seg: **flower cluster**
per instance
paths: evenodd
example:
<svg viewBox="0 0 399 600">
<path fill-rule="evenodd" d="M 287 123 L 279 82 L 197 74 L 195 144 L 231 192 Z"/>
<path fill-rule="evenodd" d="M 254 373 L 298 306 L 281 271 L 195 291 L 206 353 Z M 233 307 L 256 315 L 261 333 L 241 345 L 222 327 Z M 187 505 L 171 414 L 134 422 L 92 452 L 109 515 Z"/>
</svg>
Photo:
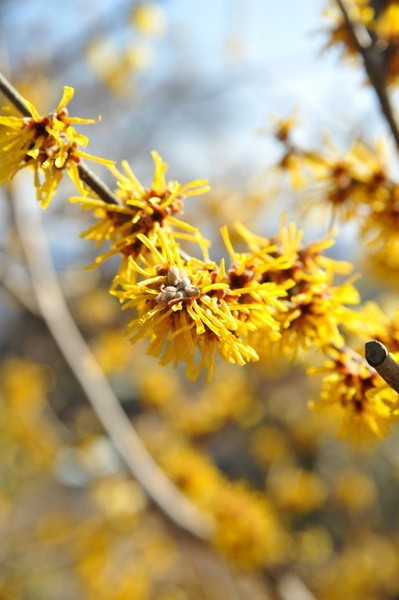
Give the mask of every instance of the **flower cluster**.
<svg viewBox="0 0 399 600">
<path fill-rule="evenodd" d="M 260 282 L 244 274 L 243 280 L 238 283 L 236 272 L 226 272 L 223 259 L 219 264 L 206 260 L 191 258 L 187 261 L 181 257 L 178 245 L 172 236 L 161 229 L 157 239 L 158 247 L 147 237 L 138 233 L 138 239 L 150 252 L 141 257 L 141 266 L 131 256 L 125 276 L 116 276 L 116 284 L 120 289 L 114 292 L 124 303 L 124 308 L 136 308 L 137 316 L 130 324 L 128 330 L 132 343 L 149 336 L 151 340 L 148 353 L 156 356 L 161 355 L 161 364 L 173 363 L 175 367 L 181 361 L 188 363 L 186 373 L 189 378 L 196 379 L 203 366 L 208 370 L 208 379 L 212 376 L 216 350 L 226 361 L 242 365 L 249 361 L 258 360 L 258 354 L 248 342 L 248 336 L 262 325 L 263 335 L 272 341 L 279 337 L 279 325 L 273 314 L 284 309 L 281 299 L 286 293 L 286 286 L 270 282 Z M 144 277 L 137 282 L 137 273 Z M 196 363 L 197 350 L 201 359 Z"/>
<path fill-rule="evenodd" d="M 346 222 L 356 220 L 359 224 L 359 236 L 367 248 L 371 264 L 380 271 L 384 269 L 388 272 L 399 267 L 399 237 L 398 233 L 399 217 L 399 185 L 388 171 L 387 164 L 386 150 L 380 143 L 373 148 L 367 146 L 359 140 L 355 141 L 344 155 L 329 144 L 324 153 L 304 149 L 293 143 L 288 131 L 283 138 L 280 132 L 286 121 L 282 120 L 275 132 L 276 139 L 283 142 L 285 149 L 284 157 L 278 164 L 279 169 L 289 173 L 294 187 L 304 189 L 303 194 L 305 211 L 316 209 L 326 209 L 331 216 Z"/>
<path fill-rule="evenodd" d="M 208 381 L 212 378 L 217 354 L 229 363 L 243 365 L 266 356 L 295 358 L 299 350 L 317 349 L 330 358 L 323 369 L 328 371 L 322 393 L 323 403 L 330 396 L 367 422 L 369 430 L 378 435 L 391 416 L 384 394 L 374 383 L 376 376 L 365 364 L 344 353 L 345 331 L 357 335 L 362 316 L 349 307 L 360 301 L 354 284 L 355 276 L 337 283 L 336 277 L 350 274 L 351 264 L 326 257 L 325 252 L 334 244 L 332 231 L 321 240 L 303 245 L 303 233 L 294 223 L 286 224 L 284 219 L 276 236 L 267 238 L 255 234 L 241 224 L 236 224 L 237 244 L 244 245 L 244 251 L 234 249 L 227 227 L 221 227 L 222 238 L 231 262 L 226 266 L 224 258 L 216 262 L 209 257 L 209 245 L 197 228 L 180 219 L 185 198 L 209 191 L 207 181 L 202 179 L 183 184 L 166 180 L 167 165 L 156 152 L 152 154 L 156 169 L 149 189 L 143 186 L 125 160 L 120 171 L 112 164 L 108 166 L 116 181 L 113 203 L 96 185 L 92 195 L 80 181 L 78 165 L 82 157 L 91 157 L 78 149 L 88 141 L 74 130 L 72 124 L 92 121 L 70 117 L 65 107 L 74 94 L 72 88 L 64 88 L 63 98 L 54 112 L 42 118 L 28 101 L 31 117 L 0 117 L 0 152 L 3 182 L 25 166 L 33 167 L 38 197 L 44 206 L 48 205 L 64 170 L 72 177 L 82 195 L 70 199 L 95 214 L 96 222 L 81 235 L 100 246 L 106 240 L 111 247 L 96 259 L 94 267 L 115 254 L 123 258 L 110 290 L 126 309 L 135 311 L 126 332 L 133 344 L 144 338 L 149 340 L 148 354 L 159 357 L 161 365 L 185 363 L 187 377 L 195 381 L 204 368 Z M 358 215 L 359 207 L 364 207 L 362 235 L 375 235 L 369 242 L 382 248 L 387 239 L 391 255 L 396 255 L 396 184 L 386 173 L 383 159 L 358 141 L 345 159 L 302 150 L 293 143 L 291 133 L 296 119 L 276 119 L 274 135 L 286 148 L 279 167 L 290 172 L 296 186 L 312 177 L 320 195 L 347 219 Z M 182 242 L 194 244 L 202 258 L 188 255 L 181 247 Z M 386 236 L 387 229 L 392 231 L 392 239 Z"/>
<path fill-rule="evenodd" d="M 299 348 L 308 349 L 313 345 L 326 350 L 332 345 L 344 343 L 339 326 L 349 324 L 356 315 L 346 306 L 359 303 L 359 296 L 351 278 L 340 285 L 334 285 L 335 274 L 346 274 L 352 269 L 348 262 L 334 260 L 324 255 L 324 251 L 333 245 L 334 241 L 331 234 L 321 240 L 305 245 L 301 244 L 303 234 L 293 222 L 287 226 L 283 224 L 277 237 L 271 240 L 255 235 L 241 225 L 238 229 L 246 241 L 252 253 L 256 256 L 262 249 L 274 242 L 274 263 L 269 263 L 262 274 L 262 283 L 288 284 L 287 294 L 283 299 L 283 310 L 274 315 L 280 325 L 280 338 L 273 348 L 279 353 L 288 354 L 295 358 Z M 270 351 L 270 345 L 265 345 L 263 336 L 258 336 L 260 345 L 265 351 Z"/>
<path fill-rule="evenodd" d="M 72 197 L 71 201 L 81 203 L 83 209 L 94 211 L 97 222 L 82 234 L 86 239 L 94 241 L 98 248 L 105 239 L 111 242 L 111 249 L 96 257 L 94 267 L 117 253 L 123 257 L 119 273 L 123 274 L 126 269 L 128 256 L 132 256 L 136 261 L 140 254 L 146 251 L 146 246 L 138 239 L 140 233 L 155 241 L 160 228 L 174 230 L 174 238 L 199 244 L 205 250 L 208 244 L 196 228 L 176 217 L 183 212 L 183 202 L 186 197 L 206 193 L 209 189 L 206 180 L 198 180 L 182 185 L 176 181 L 166 181 L 165 176 L 168 167 L 155 150 L 152 154 L 155 166 L 154 176 L 150 188 L 146 189 L 135 176 L 127 161 L 122 162 L 123 173 L 114 167 L 109 167 L 118 184 L 115 194 L 120 201 L 120 204 L 110 204 L 97 197 Z"/>
<path fill-rule="evenodd" d="M 94 120 L 69 116 L 66 106 L 74 95 L 74 89 L 65 85 L 63 96 L 56 109 L 48 115 L 41 116 L 30 102 L 24 99 L 32 117 L 0 116 L 0 185 L 5 183 L 10 179 L 20 170 L 26 167 L 32 168 L 34 172 L 34 182 L 38 199 L 44 208 L 48 206 L 57 188 L 65 170 L 81 193 L 86 194 L 85 188 L 80 178 L 78 166 L 82 158 L 88 158 L 104 164 L 111 165 L 113 161 L 95 157 L 84 152 L 79 148 L 87 146 L 88 138 L 75 130 L 73 123 L 94 123 Z"/>
</svg>

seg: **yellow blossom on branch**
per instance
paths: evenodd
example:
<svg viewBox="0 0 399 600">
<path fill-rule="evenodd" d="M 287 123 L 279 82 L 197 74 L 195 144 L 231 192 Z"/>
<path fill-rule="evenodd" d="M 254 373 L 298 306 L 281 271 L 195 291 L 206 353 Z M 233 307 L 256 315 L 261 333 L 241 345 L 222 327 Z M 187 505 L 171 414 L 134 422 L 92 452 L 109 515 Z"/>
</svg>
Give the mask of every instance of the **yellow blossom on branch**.
<svg viewBox="0 0 399 600">
<path fill-rule="evenodd" d="M 274 242 L 276 249 L 274 253 L 275 263 L 267 265 L 261 278 L 261 282 L 272 282 L 280 285 L 290 282 L 287 288 L 287 295 L 282 299 L 283 309 L 275 315 L 281 326 L 281 336 L 274 348 L 280 353 L 289 354 L 294 358 L 300 348 L 309 349 L 313 344 L 321 348 L 327 347 L 332 344 L 342 344 L 343 340 L 339 327 L 355 318 L 353 312 L 344 305 L 358 304 L 359 296 L 353 285 L 353 279 L 334 286 L 334 275 L 339 274 L 347 274 L 351 269 L 350 263 L 332 259 L 324 255 L 324 251 L 334 244 L 332 233 L 322 239 L 306 245 L 301 244 L 303 233 L 292 222 L 288 226 L 283 223 L 277 236 L 271 240 L 255 235 L 241 225 L 238 229 L 254 254 Z M 261 335 L 256 334 L 255 348 L 267 351 L 271 349 L 268 341 Z"/>
<path fill-rule="evenodd" d="M 68 174 L 82 195 L 86 193 L 79 176 L 78 165 L 82 158 L 87 158 L 110 166 L 114 162 L 93 156 L 81 150 L 88 142 L 88 138 L 75 130 L 73 123 L 92 123 L 96 120 L 69 116 L 66 106 L 75 94 L 72 87 L 65 86 L 62 98 L 55 110 L 47 115 L 41 116 L 30 102 L 24 99 L 32 117 L 0 116 L 0 185 L 13 178 L 18 171 L 26 167 L 33 169 L 37 197 L 44 209 L 48 206 L 62 178 L 64 169 Z"/>
<path fill-rule="evenodd" d="M 375 148 L 370 148 L 357 139 L 343 156 L 335 147 L 331 146 L 325 154 L 320 154 L 318 168 L 313 170 L 313 178 L 306 193 L 306 205 L 310 207 L 323 207 L 331 209 L 334 216 L 339 216 L 342 220 L 347 221 L 356 217 L 362 217 L 373 208 L 379 210 L 392 194 L 395 186 L 388 173 L 387 165 L 386 148 L 379 142 Z"/>
<path fill-rule="evenodd" d="M 210 189 L 205 179 L 197 180 L 182 185 L 176 181 L 166 181 L 165 176 L 168 166 L 162 159 L 157 152 L 153 151 L 152 156 L 155 164 L 155 168 L 151 187 L 147 189 L 139 181 L 126 161 L 122 161 L 123 173 L 114 167 L 109 167 L 117 181 L 118 186 L 115 195 L 120 199 L 120 204 L 109 204 L 98 198 L 86 197 L 70 197 L 71 202 L 80 202 L 83 209 L 92 210 L 98 221 L 81 235 L 87 239 L 94 241 L 98 248 L 105 239 L 111 241 L 111 249 L 97 257 L 93 266 L 96 266 L 115 254 L 121 254 L 123 258 L 119 273 L 124 273 L 127 265 L 127 260 L 130 255 L 136 260 L 142 252 L 146 252 L 146 246 L 138 239 L 138 234 L 143 234 L 154 241 L 160 228 L 166 228 L 174 231 L 175 238 L 199 244 L 204 252 L 208 245 L 207 241 L 202 237 L 197 228 L 175 217 L 183 212 L 183 202 L 186 197 L 205 193 Z"/>
<path fill-rule="evenodd" d="M 348 4 L 349 16 L 353 22 L 358 23 L 366 28 L 376 52 L 383 54 L 384 62 L 382 68 L 384 72 L 384 79 L 388 85 L 397 85 L 399 78 L 399 7 L 396 0 L 388 0 L 376 3 L 371 0 L 351 0 Z M 359 55 L 359 49 L 349 29 L 341 12 L 335 2 L 331 2 L 331 9 L 325 10 L 324 15 L 332 22 L 328 30 L 328 39 L 325 49 L 335 46 L 341 46 L 341 58 L 346 59 L 356 59 Z"/>
<path fill-rule="evenodd" d="M 208 380 L 212 377 L 216 350 L 228 362 L 242 365 L 249 361 L 258 360 L 258 354 L 246 340 L 249 333 L 257 329 L 261 322 L 264 337 L 275 340 L 279 335 L 279 325 L 273 316 L 274 311 L 283 309 L 281 298 L 286 294 L 284 286 L 270 283 L 249 282 L 239 287 L 232 287 L 222 259 L 219 265 L 210 261 L 191 258 L 185 261 L 181 256 L 178 245 L 172 236 L 160 229 L 157 240 L 158 246 L 142 234 L 138 234 L 138 238 L 150 252 L 142 256 L 142 267 L 130 257 L 126 276 L 116 276 L 116 284 L 120 289 L 114 293 L 124 302 L 124 308 L 135 307 L 137 317 L 129 325 L 128 332 L 133 343 L 142 338 L 151 338 L 148 354 L 161 357 L 161 364 L 172 362 L 175 368 L 180 361 L 187 363 L 186 373 L 189 378 L 196 379 L 204 366 L 208 372 Z M 144 278 L 137 282 L 137 272 Z M 200 354 L 200 361 L 196 363 L 196 354 Z"/>
<path fill-rule="evenodd" d="M 390 197 L 381 210 L 372 210 L 364 221 L 361 227 L 361 234 L 364 239 L 373 259 L 391 269 L 397 269 L 399 265 L 399 232 L 398 228 L 399 224 L 399 186 L 396 184 Z"/>
<path fill-rule="evenodd" d="M 309 368 L 309 374 L 323 374 L 323 380 L 320 401 L 312 404 L 315 409 L 337 408 L 342 419 L 341 435 L 352 439 L 357 442 L 365 442 L 371 437 L 381 438 L 386 434 L 388 427 L 396 418 L 393 412 L 398 403 L 398 396 L 361 357 L 343 350 L 335 350 L 331 349 L 329 358 L 322 367 Z"/>
<path fill-rule="evenodd" d="M 393 315 L 391 314 L 388 315 L 386 310 L 382 310 L 376 303 L 371 301 L 366 303 L 358 310 L 358 319 L 351 324 L 350 328 L 350 332 L 359 337 L 364 342 L 371 339 L 377 340 L 387 347 L 392 352 L 399 352 L 399 309 L 396 309 Z"/>
<path fill-rule="evenodd" d="M 331 1 L 325 11 L 323 11 L 323 16 L 330 21 L 330 28 L 327 29 L 329 36 L 327 43 L 323 49 L 327 49 L 337 45 L 341 46 L 341 56 L 346 59 L 348 58 L 353 59 L 358 56 L 358 49 L 353 37 L 347 27 L 341 12 L 334 1 Z M 351 17 L 368 27 L 372 22 L 374 15 L 374 11 L 370 4 L 370 0 L 353 0 L 351 3 Z"/>
</svg>

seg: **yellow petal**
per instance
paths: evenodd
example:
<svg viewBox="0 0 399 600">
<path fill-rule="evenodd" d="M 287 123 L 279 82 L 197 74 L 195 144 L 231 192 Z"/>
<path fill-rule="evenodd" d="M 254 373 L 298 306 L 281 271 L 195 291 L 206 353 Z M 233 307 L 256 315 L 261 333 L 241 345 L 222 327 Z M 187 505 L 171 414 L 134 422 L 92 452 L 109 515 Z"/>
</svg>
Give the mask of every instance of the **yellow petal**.
<svg viewBox="0 0 399 600">
<path fill-rule="evenodd" d="M 73 97 L 75 91 L 73 87 L 68 86 L 64 86 L 63 91 L 63 95 L 59 104 L 58 105 L 56 110 L 57 112 L 64 108 L 70 101 Z"/>
</svg>

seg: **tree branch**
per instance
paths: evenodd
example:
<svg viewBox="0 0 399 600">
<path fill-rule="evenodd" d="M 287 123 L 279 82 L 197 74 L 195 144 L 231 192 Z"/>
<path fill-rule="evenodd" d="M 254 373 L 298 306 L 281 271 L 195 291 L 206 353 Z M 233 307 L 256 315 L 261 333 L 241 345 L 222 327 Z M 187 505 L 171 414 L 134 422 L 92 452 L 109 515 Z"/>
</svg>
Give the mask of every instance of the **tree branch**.
<svg viewBox="0 0 399 600">
<path fill-rule="evenodd" d="M 131 472 L 144 489 L 165 515 L 181 528 L 197 538 L 208 540 L 213 532 L 213 523 L 210 517 L 198 509 L 188 498 L 184 496 L 164 474 L 147 451 L 129 420 L 122 409 L 112 389 L 81 335 L 67 307 L 61 292 L 39 215 L 39 209 L 31 197 L 31 191 L 29 186 L 17 188 L 14 205 L 17 226 L 31 274 L 33 287 L 42 317 L 106 431 Z M 22 185 L 25 180 L 21 178 Z"/>
<path fill-rule="evenodd" d="M 0 74 L 0 90 L 8 99 L 15 108 L 20 112 L 22 116 L 27 117 L 32 117 L 31 113 L 26 104 L 23 98 L 19 93 L 4 76 L 1 72 Z"/>
<path fill-rule="evenodd" d="M 82 160 L 78 165 L 78 169 L 81 180 L 85 182 L 101 199 L 107 203 L 112 204 L 121 204 L 117 197 L 103 181 L 93 172 L 89 168 Z"/>
<path fill-rule="evenodd" d="M 393 390 L 399 393 L 399 365 L 389 354 L 385 346 L 380 341 L 370 341 L 365 344 L 365 353 L 366 359 L 370 366 L 372 366 Z"/>
<path fill-rule="evenodd" d="M 382 112 L 389 126 L 397 147 L 399 150 L 399 128 L 394 116 L 392 107 L 388 93 L 386 88 L 384 58 L 382 54 L 376 47 L 366 27 L 357 19 L 353 18 L 347 0 L 336 0 L 344 19 L 346 25 L 359 52 L 362 57 L 365 69 L 370 82 L 376 93 L 380 106 Z"/>
</svg>

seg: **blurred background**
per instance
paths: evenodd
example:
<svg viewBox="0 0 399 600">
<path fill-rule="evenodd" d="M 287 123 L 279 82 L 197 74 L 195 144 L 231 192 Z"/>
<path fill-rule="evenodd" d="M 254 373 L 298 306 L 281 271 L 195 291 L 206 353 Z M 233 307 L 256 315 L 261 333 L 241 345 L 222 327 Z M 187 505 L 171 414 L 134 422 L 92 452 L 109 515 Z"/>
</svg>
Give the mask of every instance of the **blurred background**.
<svg viewBox="0 0 399 600">
<path fill-rule="evenodd" d="M 76 191 L 65 177 L 51 207 L 42 216 L 63 293 L 75 321 L 140 437 L 170 479 L 196 504 L 216 517 L 219 526 L 212 544 L 204 543 L 177 529 L 153 503 L 123 463 L 38 313 L 11 206 L 13 187 L 1 190 L 0 217 L 0 600 L 220 600 L 270 599 L 291 600 L 394 600 L 399 598 L 399 447 L 395 430 L 382 442 L 360 447 L 338 437 L 340 426 L 335 414 L 311 411 L 308 402 L 319 395 L 319 381 L 306 377 L 306 368 L 316 360 L 314 354 L 300 355 L 296 363 L 263 361 L 251 367 L 219 365 L 212 383 L 186 381 L 183 371 L 159 366 L 140 344 L 133 347 L 123 335 L 127 319 L 108 290 L 118 261 L 111 260 L 96 270 L 85 270 L 97 251 L 78 235 L 91 224 L 90 216 L 66 199 Z M 0 0 L 0 69 L 43 115 L 57 105 L 65 84 L 77 90 L 69 108 L 72 115 L 103 120 L 78 129 L 90 137 L 88 153 L 116 160 L 127 159 L 144 186 L 150 186 L 153 169 L 151 153 L 155 148 L 169 165 L 168 177 L 183 182 L 208 177 L 212 192 L 186 201 L 185 218 L 212 239 L 215 258 L 223 252 L 217 233 L 221 225 L 241 221 L 262 235 L 275 235 L 283 211 L 305 231 L 307 240 L 326 234 L 332 215 L 305 211 L 307 198 L 302 188 L 291 185 L 282 163 L 285 149 L 276 138 L 276 118 L 298 117 L 293 136 L 299 147 L 323 148 L 327 143 L 343 154 L 358 137 L 365 145 L 384 140 L 387 170 L 396 175 L 394 149 L 362 68 L 352 69 L 340 61 L 340 47 L 326 49 L 332 20 L 322 14 L 328 4 L 321 0 L 271 2 L 259 0 L 160 0 L 151 2 L 98 0 L 44 1 Z M 398 305 L 397 281 L 365 272 L 358 285 L 364 299 L 378 298 L 385 310 Z M 357 268 L 365 269 L 363 250 L 356 237 L 357 223 L 342 224 L 332 256 L 354 262 Z M 92 168 L 111 186 L 112 176 L 99 164 Z"/>
</svg>

